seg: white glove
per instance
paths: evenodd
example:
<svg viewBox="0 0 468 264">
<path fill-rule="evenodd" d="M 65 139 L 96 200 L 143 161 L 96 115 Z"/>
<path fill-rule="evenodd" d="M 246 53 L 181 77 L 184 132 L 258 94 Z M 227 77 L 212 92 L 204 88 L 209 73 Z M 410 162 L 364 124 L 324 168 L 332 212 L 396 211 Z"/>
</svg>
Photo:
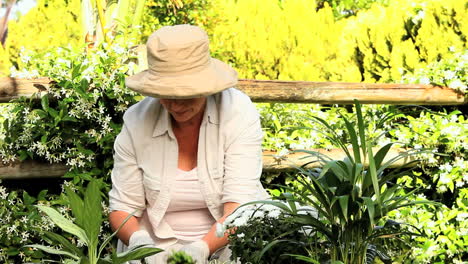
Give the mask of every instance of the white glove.
<svg viewBox="0 0 468 264">
<path fill-rule="evenodd" d="M 128 247 L 131 248 L 138 246 L 144 245 L 148 247 L 156 247 L 156 246 L 154 242 L 149 233 L 145 230 L 140 230 L 135 232 L 130 236 L 129 243 Z M 156 254 L 145 258 L 146 263 L 149 264 L 156 264 L 156 258 L 159 253 Z M 133 263 L 139 263 L 141 262 L 137 261 Z M 132 260 L 131 263 L 133 262 Z"/>
<path fill-rule="evenodd" d="M 197 241 L 193 242 L 182 247 L 179 251 L 182 251 L 191 256 L 196 263 L 199 264 L 206 264 L 209 256 L 209 249 L 208 245 L 205 241 L 201 240 Z"/>
</svg>

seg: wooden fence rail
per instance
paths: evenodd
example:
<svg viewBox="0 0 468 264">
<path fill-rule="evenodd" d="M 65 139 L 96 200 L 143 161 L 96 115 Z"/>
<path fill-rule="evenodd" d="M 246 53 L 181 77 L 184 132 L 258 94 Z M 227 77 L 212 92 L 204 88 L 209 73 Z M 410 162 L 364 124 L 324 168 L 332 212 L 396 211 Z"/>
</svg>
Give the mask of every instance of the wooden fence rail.
<svg viewBox="0 0 468 264">
<path fill-rule="evenodd" d="M 237 88 L 242 90 L 256 102 L 278 102 L 332 104 L 352 104 L 354 99 L 358 99 L 361 103 L 378 104 L 395 104 L 402 105 L 406 104 L 429 105 L 460 105 L 468 102 L 464 94 L 449 88 L 429 85 L 413 84 L 378 84 L 356 83 L 317 82 L 240 80 Z M 69 168 L 63 164 L 50 164 L 28 161 L 6 164 L 0 163 L 0 178 L 7 179 L 41 178 L 46 177 L 59 177 L 65 174 Z M 29 79 L 0 78 L 0 103 L 5 103 L 21 96 L 43 96 L 54 82 L 47 78 Z M 291 170 L 297 166 L 315 160 L 304 153 L 295 153 L 279 156 L 274 152 L 264 151 L 263 156 L 263 169 L 267 172 L 277 172 Z M 346 154 L 342 151 L 337 149 L 331 150 L 318 149 L 317 151 L 335 159 L 343 159 Z M 392 158 L 405 150 L 392 149 L 387 158 Z M 394 166 L 400 166 L 410 160 L 402 159 L 395 163 Z M 318 167 L 319 163 L 315 162 L 308 165 L 308 167 Z"/>
<path fill-rule="evenodd" d="M 0 163 L 0 179 L 15 179 L 38 178 L 54 178 L 63 176 L 69 169 L 66 165 L 58 163 L 53 164 L 45 163 L 41 163 L 34 161 L 26 161 L 24 162 L 16 162 L 8 164 L 4 164 Z M 270 151 L 263 151 L 263 172 L 278 172 L 295 170 L 296 166 L 300 166 L 306 163 L 311 162 L 306 168 L 315 168 L 321 166 L 317 159 L 309 154 L 299 152 L 295 153 L 291 153 L 281 156 L 278 155 L 278 153 Z M 337 160 L 341 160 L 347 156 L 342 150 L 338 149 L 327 150 L 321 149 L 314 149 L 320 153 L 326 155 L 332 159 Z M 385 162 L 406 151 L 403 149 L 391 149 L 384 161 Z M 398 160 L 397 162 L 393 163 L 391 167 L 397 167 L 414 160 L 414 158 L 407 158 L 409 157 Z M 374 153 L 378 150 L 375 148 Z"/>
<path fill-rule="evenodd" d="M 456 105 L 465 104 L 468 102 L 463 93 L 450 88 L 430 85 L 416 84 L 381 84 L 359 83 L 327 82 L 283 81 L 272 81 L 250 80 L 243 79 L 239 81 L 238 88 L 251 97 L 254 102 L 279 102 L 302 103 L 335 104 L 352 104 L 354 99 L 358 99 L 361 103 L 376 104 L 394 104 L 403 105 L 407 104 L 428 105 Z M 38 92 L 45 93 L 53 83 L 50 79 L 46 78 L 32 79 L 17 79 L 5 77 L 7 78 L 0 78 L 0 102 L 7 102 L 18 97 L 23 96 L 29 97 Z"/>
</svg>

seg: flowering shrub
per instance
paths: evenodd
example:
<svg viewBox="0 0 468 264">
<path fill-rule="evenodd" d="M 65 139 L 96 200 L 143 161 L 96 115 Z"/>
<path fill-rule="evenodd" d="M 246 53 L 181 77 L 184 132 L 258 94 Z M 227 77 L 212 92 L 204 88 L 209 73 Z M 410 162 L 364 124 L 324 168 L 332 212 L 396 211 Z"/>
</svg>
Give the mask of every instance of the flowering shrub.
<svg viewBox="0 0 468 264">
<path fill-rule="evenodd" d="M 457 53 L 454 47 L 449 47 L 451 53 L 447 54 L 443 59 L 430 64 L 425 68 L 416 70 L 414 74 L 410 74 L 403 77 L 403 81 L 411 83 L 433 84 L 450 87 L 451 88 L 456 89 L 463 93 L 467 93 L 468 75 L 468 49 Z"/>
<path fill-rule="evenodd" d="M 95 52 L 87 54 L 62 48 L 57 49 L 55 53 L 30 55 L 26 53 L 21 56 L 27 70 L 12 71 L 14 77 L 22 77 L 47 76 L 57 83 L 50 88 L 48 95 L 44 95 L 39 101 L 23 98 L 16 101 L 8 119 L 4 122 L 5 138 L 5 143 L 0 150 L 0 156 L 4 162 L 28 159 L 42 160 L 51 163 L 63 162 L 70 166 L 70 171 L 67 176 L 73 177 L 75 184 L 94 175 L 107 177 L 112 163 L 112 148 L 114 139 L 120 131 L 123 113 L 130 105 L 136 102 L 134 93 L 126 88 L 124 84 L 125 74 L 134 72 L 138 66 L 132 61 L 134 55 L 130 49 L 115 45 L 111 47 L 102 46 Z"/>
<path fill-rule="evenodd" d="M 135 93 L 125 88 L 124 81 L 125 75 L 137 71 L 134 50 L 118 45 L 112 47 L 104 46 L 97 48 L 94 53 L 85 53 L 81 51 L 62 48 L 43 54 L 36 54 L 23 50 L 21 56 L 21 70 L 12 69 L 12 77 L 31 78 L 39 76 L 47 76 L 55 81 L 47 96 L 38 94 L 39 100 L 20 99 L 10 104 L 1 106 L 6 115 L 0 127 L 0 157 L 4 163 L 16 160 L 32 159 L 51 163 L 60 162 L 66 163 L 70 168 L 65 177 L 70 178 L 77 189 L 86 181 L 94 177 L 108 178 L 112 164 L 112 150 L 114 138 L 120 131 L 123 112 L 136 101 Z M 28 202 L 28 212 L 25 206 L 27 193 L 23 197 L 3 198 L 0 202 L 6 205 L 2 212 L 2 219 L 11 219 L 1 227 L 13 228 L 9 235 L 0 241 L 0 250 L 6 263 L 15 263 L 32 260 L 38 261 L 43 258 L 52 259 L 37 250 L 21 249 L 22 245 L 35 243 L 44 244 L 44 239 L 39 230 L 52 230 L 51 222 L 40 216 L 36 209 L 29 206 L 33 201 Z M 47 199 L 54 204 L 58 204 L 65 208 L 63 198 L 56 196 L 49 196 L 44 194 L 37 199 Z M 102 236 L 108 235 L 110 229 L 106 220 L 103 231 Z M 21 216 L 30 214 L 29 222 L 20 223 Z M 28 240 L 22 240 L 22 231 L 29 232 Z M 103 217 L 107 218 L 107 212 L 103 210 Z M 47 229 L 40 225 L 49 225 Z"/>
<path fill-rule="evenodd" d="M 41 192 L 36 200 L 25 192 L 21 191 L 8 191 L 4 186 L 0 185 L 0 232 L 3 236 L 0 236 L 0 262 L 9 264 L 11 260 L 14 263 L 21 263 L 27 261 L 36 261 L 44 256 L 41 252 L 28 248 L 21 248 L 24 244 L 32 242 L 36 238 L 40 236 L 42 230 L 51 230 L 53 226 L 50 222 L 35 211 L 31 209 L 36 201 L 43 203 L 47 203 L 45 197 L 46 191 Z"/>
</svg>

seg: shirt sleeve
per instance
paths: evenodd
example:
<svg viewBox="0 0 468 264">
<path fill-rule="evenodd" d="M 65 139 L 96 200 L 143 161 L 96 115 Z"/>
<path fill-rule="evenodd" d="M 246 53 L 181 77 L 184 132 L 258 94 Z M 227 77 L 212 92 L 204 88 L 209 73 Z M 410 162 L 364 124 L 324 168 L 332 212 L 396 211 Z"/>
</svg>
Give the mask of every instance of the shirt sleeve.
<svg viewBox="0 0 468 264">
<path fill-rule="evenodd" d="M 250 201 L 266 199 L 267 195 L 261 184 L 260 180 L 262 169 L 262 145 L 263 134 L 260 123 L 259 115 L 254 105 L 250 102 L 248 106 L 243 109 L 244 112 L 238 116 L 230 126 L 235 128 L 229 137 L 228 147 L 225 151 L 224 168 L 224 175 L 222 199 L 221 203 L 234 202 L 242 204 Z"/>
<path fill-rule="evenodd" d="M 124 125 L 121 132 L 117 137 L 114 144 L 114 166 L 111 173 L 112 187 L 109 193 L 109 206 L 111 211 L 123 211 L 138 217 L 141 216 L 146 206 L 145 199 L 145 194 L 142 181 L 142 172 L 137 164 L 133 144 L 127 127 Z"/>
</svg>

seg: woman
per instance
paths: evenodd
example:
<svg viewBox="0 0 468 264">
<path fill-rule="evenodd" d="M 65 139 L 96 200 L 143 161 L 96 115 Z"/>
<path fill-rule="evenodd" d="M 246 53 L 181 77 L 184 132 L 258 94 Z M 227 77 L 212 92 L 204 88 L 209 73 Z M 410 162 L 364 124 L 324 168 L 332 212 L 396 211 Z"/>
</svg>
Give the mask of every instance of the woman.
<svg viewBox="0 0 468 264">
<path fill-rule="evenodd" d="M 230 253 L 226 247 L 227 237 L 216 237 L 216 223 L 221 221 L 242 203 L 269 197 L 260 183 L 261 169 L 261 151 L 262 133 L 258 113 L 248 96 L 233 88 L 237 83 L 237 73 L 229 65 L 210 57 L 208 36 L 201 28 L 189 25 L 165 26 L 152 34 L 147 42 L 148 70 L 127 78 L 126 85 L 131 89 L 149 97 L 128 109 L 124 116 L 124 125 L 115 142 L 114 168 L 112 172 L 112 189 L 109 194 L 111 211 L 110 218 L 111 227 L 116 230 L 129 214 L 134 214 L 118 233 L 119 240 L 130 247 L 149 243 L 166 251 L 145 259 L 150 263 L 165 263 L 168 254 L 175 250 L 181 250 L 192 256 L 199 263 L 205 263 L 215 251 L 220 261 L 228 261 Z"/>
</svg>

